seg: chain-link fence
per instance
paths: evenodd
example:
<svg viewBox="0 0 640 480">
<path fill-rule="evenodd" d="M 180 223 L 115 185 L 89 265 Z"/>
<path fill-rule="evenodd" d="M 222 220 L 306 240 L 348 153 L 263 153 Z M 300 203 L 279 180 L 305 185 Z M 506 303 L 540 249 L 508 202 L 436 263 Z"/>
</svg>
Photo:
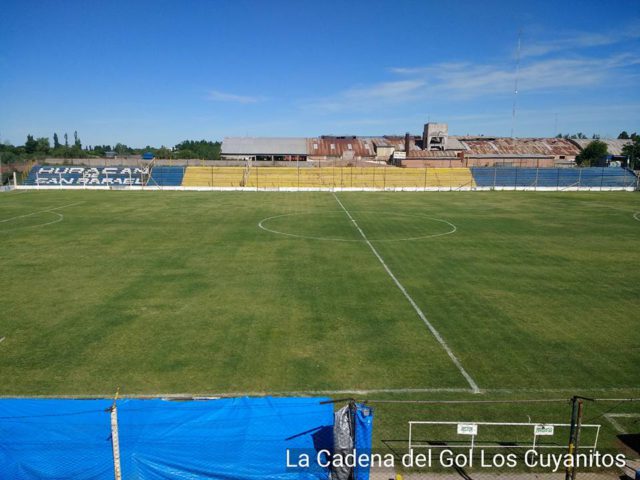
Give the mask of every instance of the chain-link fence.
<svg viewBox="0 0 640 480">
<path fill-rule="evenodd" d="M 588 399 L 581 397 L 566 398 L 510 400 L 371 400 L 376 412 L 376 440 L 373 451 L 390 460 L 387 465 L 378 464 L 372 470 L 372 478 L 379 480 L 396 479 L 417 480 L 455 478 L 474 479 L 512 478 L 522 480 L 566 478 L 596 479 L 635 478 L 640 467 L 640 404 L 637 399 L 611 398 Z"/>
<path fill-rule="evenodd" d="M 90 167 L 45 165 L 34 166 L 27 175 L 17 180 L 26 186 L 61 187 L 96 186 L 100 187 L 125 186 L 140 188 L 148 187 L 154 189 L 171 188 L 208 189 L 215 190 L 236 189 L 260 191 L 352 190 L 359 191 L 440 191 L 495 190 L 556 191 L 589 190 L 595 191 L 618 190 L 633 190 L 638 188 L 638 178 L 633 171 L 618 167 L 566 168 L 472 167 L 468 168 L 401 168 L 382 164 L 318 162 L 312 166 L 305 162 L 288 162 L 288 166 L 265 166 L 258 162 L 248 162 L 243 166 L 170 166 L 155 161 L 144 165 L 134 162 L 127 165 L 95 166 Z M 140 181 L 130 182 L 134 178 L 140 177 Z"/>
</svg>

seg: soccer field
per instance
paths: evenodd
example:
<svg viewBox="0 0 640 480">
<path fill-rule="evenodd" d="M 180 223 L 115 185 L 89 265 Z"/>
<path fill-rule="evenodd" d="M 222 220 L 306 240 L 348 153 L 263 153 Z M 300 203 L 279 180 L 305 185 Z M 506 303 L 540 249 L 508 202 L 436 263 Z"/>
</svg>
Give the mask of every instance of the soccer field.
<svg viewBox="0 0 640 480">
<path fill-rule="evenodd" d="M 194 393 L 212 394 L 399 390 L 481 392 L 625 390 L 637 388 L 640 359 L 639 299 L 640 271 L 640 197 L 631 193 L 581 193 L 467 192 L 434 194 L 390 193 L 313 193 L 85 192 L 62 191 L 0 194 L 2 315 L 0 322 L 0 393 L 7 395 L 112 395 L 119 385 L 124 394 Z"/>
</svg>

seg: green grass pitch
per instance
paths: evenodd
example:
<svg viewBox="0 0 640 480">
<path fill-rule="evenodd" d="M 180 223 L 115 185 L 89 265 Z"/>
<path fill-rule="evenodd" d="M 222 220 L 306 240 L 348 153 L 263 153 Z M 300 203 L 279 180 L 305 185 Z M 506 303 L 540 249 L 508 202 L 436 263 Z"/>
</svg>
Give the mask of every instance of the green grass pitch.
<svg viewBox="0 0 640 480">
<path fill-rule="evenodd" d="M 469 389 L 469 385 L 372 253 L 331 193 L 65 192 L 2 193 L 0 203 L 2 313 L 0 324 L 1 395 L 72 394 L 111 395 L 119 385 L 128 394 L 181 393 L 292 392 L 359 389 Z M 434 194 L 398 193 L 341 193 L 337 194 L 386 263 L 482 390 L 633 389 L 640 377 L 640 330 L 638 326 L 640 271 L 640 222 L 632 216 L 640 210 L 640 196 L 628 193 L 586 193 L 463 192 Z"/>
<path fill-rule="evenodd" d="M 640 356 L 640 295 L 640 197 L 633 193 L 527 193 L 523 192 L 359 193 L 319 193 L 34 191 L 0 194 L 0 291 L 2 302 L 0 321 L 0 396 L 73 395 L 112 396 L 119 386 L 123 394 L 320 394 L 330 390 L 336 398 L 356 389 L 357 398 L 392 399 L 500 400 L 565 398 L 574 394 L 605 397 L 638 396 Z M 378 404 L 374 445 L 382 449 L 406 447 L 407 420 L 569 421 L 569 405 L 557 404 L 424 405 Z M 472 393 L 468 382 L 417 314 L 339 204 L 338 199 L 483 393 Z M 601 444 L 615 449 L 617 430 L 604 419 L 611 404 L 587 406 L 588 419 L 605 424 Z M 638 415 L 637 403 L 616 406 L 615 411 Z"/>
</svg>

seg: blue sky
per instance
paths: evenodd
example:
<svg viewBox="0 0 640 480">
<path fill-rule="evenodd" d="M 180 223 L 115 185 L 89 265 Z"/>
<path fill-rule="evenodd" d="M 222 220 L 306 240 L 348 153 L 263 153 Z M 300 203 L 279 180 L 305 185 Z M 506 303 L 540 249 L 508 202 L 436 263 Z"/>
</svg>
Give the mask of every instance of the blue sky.
<svg viewBox="0 0 640 480">
<path fill-rule="evenodd" d="M 519 2 L 483 1 L 250 1 L 246 0 L 66 1 L 3 0 L 0 18 L 0 141 L 22 144 L 27 133 L 42 137 L 77 130 L 84 144 L 123 142 L 133 146 L 172 145 L 184 139 L 221 139 L 225 136 L 307 136 L 325 134 L 376 135 L 420 131 L 427 120 L 448 122 L 451 134 L 510 135 L 518 33 L 520 29 L 522 41 L 515 136 L 553 136 L 557 131 L 616 136 L 622 129 L 640 132 L 640 1 Z"/>
</svg>

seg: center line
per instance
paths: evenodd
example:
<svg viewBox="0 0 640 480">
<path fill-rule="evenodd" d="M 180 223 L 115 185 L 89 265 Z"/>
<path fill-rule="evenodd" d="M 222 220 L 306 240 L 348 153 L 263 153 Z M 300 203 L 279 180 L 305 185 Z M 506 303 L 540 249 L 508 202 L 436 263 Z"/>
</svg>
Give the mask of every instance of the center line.
<svg viewBox="0 0 640 480">
<path fill-rule="evenodd" d="M 448 355 L 454 364 L 466 380 L 474 393 L 479 393 L 480 389 L 474 380 L 464 368 L 461 363 L 440 334 L 429 321 L 426 316 L 406 290 L 386 264 L 382 257 L 368 239 L 363 231 L 359 226 L 348 210 L 344 206 L 335 193 L 333 192 L 333 196 L 360 234 L 365 242 L 382 265 L 385 270 L 408 301 L 433 335 Z"/>
</svg>

